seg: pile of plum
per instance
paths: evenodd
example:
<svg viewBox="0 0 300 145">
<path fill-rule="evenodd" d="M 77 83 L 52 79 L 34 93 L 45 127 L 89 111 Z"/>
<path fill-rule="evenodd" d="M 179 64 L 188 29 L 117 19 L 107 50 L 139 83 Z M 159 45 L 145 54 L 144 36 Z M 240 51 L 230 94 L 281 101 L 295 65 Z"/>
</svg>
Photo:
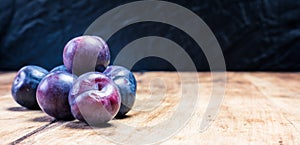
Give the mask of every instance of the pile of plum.
<svg viewBox="0 0 300 145">
<path fill-rule="evenodd" d="M 97 36 L 80 36 L 69 41 L 64 48 L 63 57 L 63 64 L 54 68 L 49 72 L 43 68 L 38 66 L 30 65 L 24 67 L 19 70 L 13 82 L 11 90 L 14 100 L 20 105 L 29 109 L 42 109 L 42 111 L 59 120 L 70 120 L 77 119 L 87 123 L 90 125 L 96 125 L 107 122 L 115 117 L 118 118 L 124 117 L 130 110 L 133 106 L 136 94 L 136 81 L 133 73 L 124 67 L 112 65 L 108 66 L 110 59 L 109 49 L 104 40 Z M 76 53 L 84 53 L 88 54 L 89 51 L 99 52 L 97 56 L 95 71 L 89 71 L 77 77 L 72 71 L 73 65 L 78 65 L 78 62 L 74 63 Z M 84 66 L 78 66 L 85 70 Z"/>
</svg>

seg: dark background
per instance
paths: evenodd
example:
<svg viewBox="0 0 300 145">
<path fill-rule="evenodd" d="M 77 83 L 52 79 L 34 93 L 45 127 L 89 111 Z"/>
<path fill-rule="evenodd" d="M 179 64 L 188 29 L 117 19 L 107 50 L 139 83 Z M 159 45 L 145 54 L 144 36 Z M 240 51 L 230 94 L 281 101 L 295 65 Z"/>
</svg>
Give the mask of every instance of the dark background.
<svg viewBox="0 0 300 145">
<path fill-rule="evenodd" d="M 205 21 L 215 34 L 222 48 L 226 63 L 227 70 L 234 71 L 300 71 L 300 0 L 222 0 L 182 0 L 180 1 L 171 1 L 191 10 L 198 15 Z M 42 66 L 48 69 L 50 69 L 57 65 L 62 64 L 62 52 L 64 46 L 71 38 L 82 35 L 88 26 L 99 16 L 109 10 L 115 7 L 131 1 L 90 0 L 0 0 L 0 70 L 3 71 L 17 70 L 24 65 L 33 64 Z M 150 22 L 131 25 L 117 32 L 108 42 L 110 48 L 113 61 L 120 49 L 130 42 L 138 38 L 145 36 L 160 36 L 171 39 L 183 47 L 193 59 L 199 71 L 210 71 L 207 62 L 200 48 L 187 34 L 176 28 L 165 24 Z M 140 61 L 134 66 L 133 70 L 139 71 L 144 70 L 175 70 L 170 63 L 158 58 L 147 58 Z"/>
</svg>

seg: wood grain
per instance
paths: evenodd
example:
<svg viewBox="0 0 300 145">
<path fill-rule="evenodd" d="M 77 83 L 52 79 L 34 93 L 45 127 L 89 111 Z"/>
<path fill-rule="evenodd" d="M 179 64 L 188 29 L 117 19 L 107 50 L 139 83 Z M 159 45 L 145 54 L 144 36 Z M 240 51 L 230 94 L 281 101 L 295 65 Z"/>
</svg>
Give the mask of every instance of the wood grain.
<svg viewBox="0 0 300 145">
<path fill-rule="evenodd" d="M 210 73 L 196 73 L 200 81 L 198 82 L 194 79 L 189 80 L 185 85 L 195 85 L 199 84 L 199 97 L 195 111 L 185 126 L 173 135 L 157 144 L 222 144 L 226 145 L 237 144 L 300 144 L 300 111 L 299 107 L 300 101 L 300 73 L 238 73 L 228 72 L 225 96 L 218 114 L 209 128 L 203 132 L 199 132 L 199 125 L 207 106 L 212 90 L 212 77 Z M 129 134 L 133 134 L 126 140 L 114 141 L 107 139 L 121 131 L 116 129 L 119 123 L 138 128 L 153 126 L 170 118 L 176 109 L 181 97 L 178 92 L 180 89 L 180 76 L 176 73 L 164 72 L 135 73 L 138 84 L 137 99 L 133 111 L 129 112 L 128 117 L 121 119 L 114 119 L 102 127 L 94 128 L 76 120 L 67 122 L 61 121 L 57 121 L 40 111 L 30 111 L 23 108 L 14 102 L 10 94 L 10 86 L 15 73 L 5 73 L 0 75 L 0 92 L 1 96 L 0 101 L 0 144 L 105 144 L 114 144 L 120 142 L 125 143 L 133 137 L 137 136 L 133 130 L 126 130 Z M 136 143 L 142 142 L 143 137 L 136 138 Z M 148 137 L 155 136 L 159 136 L 159 133 L 155 135 L 150 133 Z M 184 73 L 192 76 L 192 73 Z M 186 111 L 190 111 L 187 105 Z"/>
</svg>

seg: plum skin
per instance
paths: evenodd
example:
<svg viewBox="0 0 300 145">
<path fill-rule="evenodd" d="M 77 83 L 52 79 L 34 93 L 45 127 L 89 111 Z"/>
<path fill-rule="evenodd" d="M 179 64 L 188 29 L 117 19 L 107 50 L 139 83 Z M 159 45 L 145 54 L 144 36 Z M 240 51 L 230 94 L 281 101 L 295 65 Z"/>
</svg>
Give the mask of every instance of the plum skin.
<svg viewBox="0 0 300 145">
<path fill-rule="evenodd" d="M 70 107 L 68 100 L 68 95 L 71 88 L 76 78 L 76 76 L 67 72 L 59 71 L 50 73 L 45 77 L 44 77 L 38 86 L 36 94 L 38 104 L 45 113 L 59 120 L 73 120 L 74 118 L 71 112 Z"/>
<path fill-rule="evenodd" d="M 89 72 L 80 76 L 75 82 L 69 94 L 69 102 L 71 107 L 71 111 L 74 117 L 79 120 L 87 123 L 90 125 L 95 126 L 100 125 L 109 121 L 114 118 L 118 111 L 120 107 L 121 100 L 119 92 L 117 87 L 112 80 L 103 74 L 99 72 Z"/>
<path fill-rule="evenodd" d="M 30 65 L 21 68 L 14 79 L 11 90 L 12 95 L 15 101 L 22 106 L 33 110 L 40 109 L 36 99 L 36 92 L 38 85 L 42 79 L 43 78 L 48 74 L 48 71 L 41 67 L 32 65 Z"/>
<path fill-rule="evenodd" d="M 65 66 L 64 65 L 60 65 L 55 67 L 51 70 L 50 69 L 50 73 L 58 71 L 63 71 L 67 72 L 72 73 L 70 72 L 69 72 Z"/>
<path fill-rule="evenodd" d="M 97 36 L 92 36 L 84 35 L 86 36 L 81 36 L 74 38 L 68 42 L 64 48 L 63 55 L 63 62 L 68 72 L 72 72 L 73 63 L 75 55 L 76 52 L 81 51 L 99 51 L 99 53 L 96 62 L 95 70 L 99 71 L 101 72 L 105 70 L 105 69 L 108 65 L 110 61 L 110 54 L 108 46 L 105 41 L 101 38 Z"/>
<path fill-rule="evenodd" d="M 117 115 L 116 116 L 117 118 L 121 118 L 125 116 L 132 108 L 134 104 L 136 95 L 136 80 L 132 72 L 130 71 L 126 68 L 121 66 L 111 65 L 112 66 L 108 66 L 106 70 L 103 73 L 109 77 L 111 79 L 112 79 L 119 89 L 119 90 L 121 97 L 121 105 L 120 110 L 119 110 Z"/>
</svg>

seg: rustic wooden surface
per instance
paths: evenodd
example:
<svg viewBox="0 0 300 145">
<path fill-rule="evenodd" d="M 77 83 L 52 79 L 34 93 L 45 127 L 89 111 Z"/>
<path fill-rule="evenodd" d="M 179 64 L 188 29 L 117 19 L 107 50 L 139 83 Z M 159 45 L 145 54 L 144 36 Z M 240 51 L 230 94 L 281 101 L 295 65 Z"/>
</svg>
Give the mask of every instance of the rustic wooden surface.
<svg viewBox="0 0 300 145">
<path fill-rule="evenodd" d="M 159 144 L 247 144 L 300 144 L 300 73 L 237 73 L 227 72 L 227 78 L 226 93 L 217 117 L 206 131 L 202 132 L 197 131 L 199 124 L 199 119 L 203 116 L 206 105 L 198 105 L 194 114 L 187 125 L 177 133 Z M 153 108 L 149 111 L 131 111 L 128 118 L 110 121 L 108 125 L 102 128 L 94 129 L 76 120 L 71 122 L 57 121 L 40 111 L 31 111 L 21 107 L 15 103 L 10 94 L 10 89 L 15 73 L 0 73 L 0 144 L 115 144 L 102 136 L 108 136 L 113 133 L 114 123 L 117 121 L 135 126 L 143 126 L 152 125 L 159 122 L 164 118 L 171 114 L 179 99 L 177 91 L 179 86 L 177 74 L 168 72 L 148 72 L 146 73 L 136 73 L 135 75 L 138 81 L 137 101 L 135 105 L 136 108 L 143 107 L 139 105 L 153 106 L 150 100 L 156 97 L 149 98 L 150 94 L 159 94 L 161 88 L 166 88 L 167 91 L 161 99 L 160 107 Z M 207 102 L 211 94 L 212 82 L 212 78 L 210 73 L 198 73 L 199 78 L 201 99 L 199 101 Z"/>
</svg>

